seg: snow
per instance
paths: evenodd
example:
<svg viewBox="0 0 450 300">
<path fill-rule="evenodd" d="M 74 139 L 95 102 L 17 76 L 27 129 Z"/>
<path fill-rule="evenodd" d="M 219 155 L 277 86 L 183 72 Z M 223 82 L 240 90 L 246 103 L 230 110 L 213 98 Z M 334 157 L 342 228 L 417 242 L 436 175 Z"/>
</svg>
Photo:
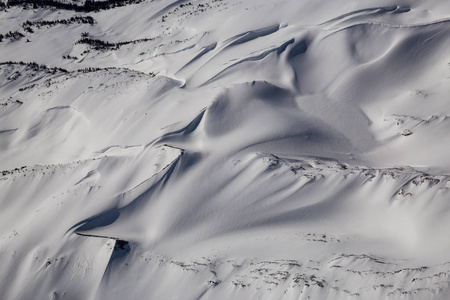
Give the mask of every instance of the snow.
<svg viewBox="0 0 450 300">
<path fill-rule="evenodd" d="M 222 0 L 174 1 L 153 0 L 86 13 L 48 7 L 16 6 L 0 9 L 0 35 L 19 30 L 25 37 L 0 41 L 0 299 L 448 299 L 450 295 L 449 214 L 450 169 L 448 136 L 450 109 L 449 4 L 445 1 L 374 1 Z M 94 25 L 71 20 L 73 16 L 93 17 Z M 30 20 L 31 33 L 22 24 Z"/>
</svg>

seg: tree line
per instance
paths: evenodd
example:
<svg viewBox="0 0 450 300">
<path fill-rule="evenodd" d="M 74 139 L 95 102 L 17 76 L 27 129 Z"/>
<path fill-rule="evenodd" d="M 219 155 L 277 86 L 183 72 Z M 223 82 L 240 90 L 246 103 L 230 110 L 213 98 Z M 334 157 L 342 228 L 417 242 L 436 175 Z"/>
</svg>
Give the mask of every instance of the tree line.
<svg viewBox="0 0 450 300">
<path fill-rule="evenodd" d="M 68 19 L 46 20 L 30 21 L 28 20 L 22 24 L 22 26 L 26 31 L 31 33 L 33 32 L 32 27 L 37 27 L 37 28 L 45 26 L 49 26 L 62 25 L 67 25 L 76 23 L 81 24 L 87 24 L 94 25 L 95 21 L 93 17 L 89 16 L 74 16 Z"/>
<path fill-rule="evenodd" d="M 90 12 L 94 11 L 105 10 L 123 6 L 131 4 L 135 4 L 143 2 L 145 0 L 112 0 L 100 1 L 86 0 L 84 4 L 80 5 L 72 3 L 65 3 L 53 0 L 10 0 L 6 3 L 0 2 L 0 8 L 5 8 L 13 6 L 18 6 L 25 5 L 23 6 L 31 5 L 35 8 L 44 7 L 52 7 L 61 9 L 77 11 L 82 12 Z"/>
</svg>

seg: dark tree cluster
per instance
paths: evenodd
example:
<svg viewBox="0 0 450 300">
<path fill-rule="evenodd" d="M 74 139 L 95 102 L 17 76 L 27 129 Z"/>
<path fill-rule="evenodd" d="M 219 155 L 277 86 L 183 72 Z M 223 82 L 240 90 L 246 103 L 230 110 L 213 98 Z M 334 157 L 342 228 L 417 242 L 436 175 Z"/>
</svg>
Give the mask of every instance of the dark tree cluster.
<svg viewBox="0 0 450 300">
<path fill-rule="evenodd" d="M 12 170 L 7 170 L 1 171 L 0 175 L 1 174 L 3 176 L 9 175 L 13 174 L 17 172 L 20 173 L 21 171 L 25 171 L 26 167 L 27 166 L 23 166 L 20 168 L 16 168 Z"/>
<path fill-rule="evenodd" d="M 107 68 L 105 69 L 99 68 L 87 67 L 89 68 L 80 69 L 76 70 L 80 73 L 87 73 L 96 72 L 102 70 L 108 70 Z"/>
<path fill-rule="evenodd" d="M 75 43 L 78 44 L 86 44 L 92 47 L 93 49 L 98 50 L 103 50 L 108 49 L 113 50 L 118 49 L 118 48 L 117 44 L 113 43 L 106 42 L 101 40 L 88 38 L 82 38 Z"/>
<path fill-rule="evenodd" d="M 78 60 L 78 57 L 74 56 L 67 55 L 63 55 L 62 59 L 63 57 L 63 59 Z"/>
<path fill-rule="evenodd" d="M 1 2 L 0 7 L 21 6 L 26 6 L 28 5 L 34 8 L 43 7 L 52 7 L 61 9 L 77 11 L 82 12 L 90 12 L 94 11 L 105 10 L 123 6 L 131 4 L 135 4 L 143 2 L 145 0 L 109 0 L 103 1 L 87 0 L 83 5 L 79 5 L 71 3 L 65 3 L 53 0 L 10 0 L 6 5 Z"/>
<path fill-rule="evenodd" d="M 37 28 L 45 26 L 47 26 L 51 27 L 57 25 L 67 25 L 76 23 L 81 24 L 88 24 L 92 25 L 96 23 L 93 17 L 89 16 L 74 16 L 68 19 L 47 20 L 31 21 L 27 21 L 22 24 L 22 27 L 27 31 L 31 33 L 33 32 L 32 27 L 37 27 Z"/>
<path fill-rule="evenodd" d="M 90 37 L 84 37 L 87 35 L 82 35 L 83 38 L 77 41 L 76 44 L 85 44 L 90 46 L 95 50 L 116 50 L 120 48 L 122 46 L 130 44 L 134 44 L 151 41 L 155 39 L 153 38 L 144 38 L 130 41 L 126 41 L 114 43 L 109 42 L 96 39 L 88 38 Z"/>
<path fill-rule="evenodd" d="M 101 71 L 120 70 L 124 71 L 125 72 L 132 72 L 136 74 L 141 74 L 147 76 L 155 77 L 156 75 L 156 74 L 151 72 L 149 73 L 145 73 L 134 70 L 130 70 L 126 68 L 121 68 L 119 69 L 115 67 L 107 67 L 103 68 L 95 67 L 86 67 L 88 68 L 80 69 L 76 70 L 76 72 L 85 74 L 86 73 L 91 73 Z"/>
<path fill-rule="evenodd" d="M 0 66 L 3 65 L 17 65 L 26 66 L 30 68 L 34 71 L 46 71 L 49 73 L 55 73 L 58 71 L 66 73 L 68 72 L 66 69 L 54 67 L 48 67 L 42 64 L 41 65 L 37 63 L 33 62 L 22 62 L 24 61 L 16 62 L 9 61 L 7 62 L 0 62 Z"/>
<path fill-rule="evenodd" d="M 4 41 L 2 40 L 5 39 L 17 39 L 25 36 L 20 32 L 16 31 L 11 31 L 5 34 L 0 34 L 0 42 Z"/>
</svg>

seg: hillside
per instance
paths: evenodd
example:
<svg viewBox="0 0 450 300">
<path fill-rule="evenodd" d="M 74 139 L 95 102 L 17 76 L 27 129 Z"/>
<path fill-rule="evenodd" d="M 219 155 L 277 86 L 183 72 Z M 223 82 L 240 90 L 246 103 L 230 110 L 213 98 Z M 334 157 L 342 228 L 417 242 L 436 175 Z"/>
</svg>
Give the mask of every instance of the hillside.
<svg viewBox="0 0 450 300">
<path fill-rule="evenodd" d="M 14 1 L 0 5 L 0 299 L 308 299 L 312 300 L 333 299 L 450 299 L 450 247 L 450 134 L 450 1 L 290 0 L 194 0 Z"/>
</svg>

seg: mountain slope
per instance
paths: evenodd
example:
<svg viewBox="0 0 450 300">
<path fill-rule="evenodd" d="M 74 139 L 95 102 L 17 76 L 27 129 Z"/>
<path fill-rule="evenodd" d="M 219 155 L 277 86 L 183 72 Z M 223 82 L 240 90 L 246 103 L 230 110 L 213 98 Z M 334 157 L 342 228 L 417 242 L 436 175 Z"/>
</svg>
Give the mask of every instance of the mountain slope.
<svg viewBox="0 0 450 300">
<path fill-rule="evenodd" d="M 450 88 L 450 58 L 447 52 L 450 41 L 450 6 L 444 1 L 274 1 L 168 1 L 55 2 L 13 3 L 0 7 L 0 209 L 0 293 L 3 299 L 350 299 L 448 299 L 450 267 L 448 249 L 450 166 L 447 159 L 450 105 L 446 97 Z"/>
</svg>

